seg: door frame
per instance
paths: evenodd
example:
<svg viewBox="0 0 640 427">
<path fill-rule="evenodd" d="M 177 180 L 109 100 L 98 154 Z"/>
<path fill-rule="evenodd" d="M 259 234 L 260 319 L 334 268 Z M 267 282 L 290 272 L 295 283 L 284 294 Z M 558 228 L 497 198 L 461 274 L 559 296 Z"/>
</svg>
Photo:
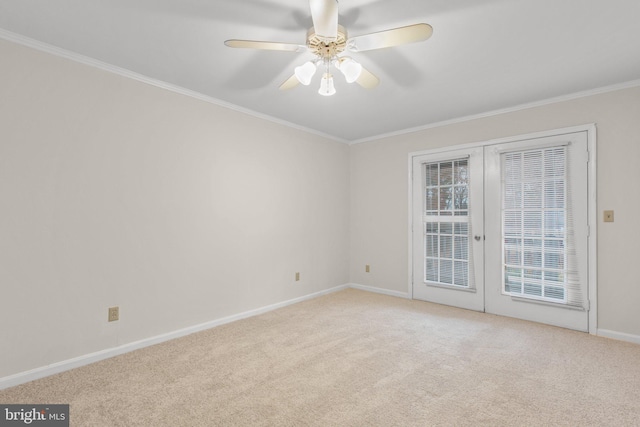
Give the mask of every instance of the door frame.
<svg viewBox="0 0 640 427">
<path fill-rule="evenodd" d="M 506 143 L 578 132 L 587 132 L 587 147 L 589 155 L 588 164 L 588 180 L 587 184 L 588 194 L 587 206 L 588 246 L 588 266 L 587 271 L 589 310 L 589 333 L 596 336 L 598 319 L 597 314 L 597 216 L 596 131 L 596 123 L 556 129 L 471 143 L 449 146 L 408 153 L 408 220 L 407 224 L 408 246 L 408 297 L 413 300 L 413 279 L 414 263 L 413 240 L 414 236 L 413 229 L 413 163 L 414 157 L 428 155 L 436 155 L 456 150 L 484 147 Z"/>
</svg>

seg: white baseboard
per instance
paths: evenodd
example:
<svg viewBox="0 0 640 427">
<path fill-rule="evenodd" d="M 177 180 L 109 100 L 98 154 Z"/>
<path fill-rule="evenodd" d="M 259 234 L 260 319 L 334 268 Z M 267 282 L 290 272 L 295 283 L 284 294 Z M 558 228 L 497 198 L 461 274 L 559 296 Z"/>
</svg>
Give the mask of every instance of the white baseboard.
<svg viewBox="0 0 640 427">
<path fill-rule="evenodd" d="M 597 335 L 600 336 L 613 339 L 629 342 L 637 344 L 640 344 L 640 335 L 636 335 L 625 333 L 614 331 L 603 329 L 597 329 Z"/>
<path fill-rule="evenodd" d="M 401 298 L 409 299 L 410 295 L 406 292 L 402 292 L 352 283 L 349 283 L 300 297 L 222 318 L 130 343 L 113 348 L 103 350 L 63 361 L 31 370 L 0 378 L 0 390 L 15 386 L 49 376 L 113 357 L 139 349 L 181 337 L 239 320 L 251 317 L 324 295 L 350 288 Z M 640 336 L 598 328 L 596 335 L 600 336 L 640 344 Z"/>
<path fill-rule="evenodd" d="M 181 337 L 239 320 L 251 317 L 324 295 L 349 288 L 349 283 L 307 295 L 256 309 L 229 316 L 193 326 L 148 338 L 113 348 L 107 349 L 66 360 L 31 370 L 0 378 L 0 390 L 15 386 L 66 371 L 126 353 L 160 343 Z"/>
<path fill-rule="evenodd" d="M 368 286 L 352 283 L 347 285 L 347 287 L 375 293 L 407 299 L 410 299 L 410 295 L 406 292 L 395 291 L 382 288 Z"/>
</svg>

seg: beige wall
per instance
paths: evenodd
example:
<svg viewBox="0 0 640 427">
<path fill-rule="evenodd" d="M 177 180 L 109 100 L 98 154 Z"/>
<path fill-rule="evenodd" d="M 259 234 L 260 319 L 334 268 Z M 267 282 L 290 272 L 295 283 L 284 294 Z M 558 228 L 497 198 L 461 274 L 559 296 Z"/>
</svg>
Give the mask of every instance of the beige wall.
<svg viewBox="0 0 640 427">
<path fill-rule="evenodd" d="M 0 377 L 103 350 L 331 288 L 348 282 L 349 204 L 348 146 L 11 43 L 0 40 L 0 334 Z M 119 305 L 121 321 L 107 323 L 107 307 Z M 294 272 L 301 272 L 301 282 L 294 282 Z"/>
<path fill-rule="evenodd" d="M 640 255 L 640 227 L 635 215 L 640 209 L 639 185 L 640 173 L 640 87 L 622 90 L 421 131 L 351 146 L 351 282 L 403 293 L 408 292 L 408 181 L 408 153 L 416 151 L 483 141 L 522 134 L 593 123 L 597 124 L 598 260 L 598 328 L 640 337 L 640 277 L 633 269 Z M 615 209 L 615 223 L 602 223 L 602 211 L 606 209 Z M 364 264 L 371 264 L 371 273 L 365 273 Z"/>
<path fill-rule="evenodd" d="M 605 209 L 616 209 L 616 223 L 599 225 L 599 328 L 640 336 L 640 282 L 631 267 L 640 253 L 640 227 L 632 219 L 640 209 L 636 186 L 640 179 L 640 87 L 422 131 L 351 147 L 4 41 L 0 41 L 0 301 L 0 378 L 305 295 L 350 282 L 400 293 L 407 293 L 407 160 L 409 152 L 582 124 L 598 123 L 598 216 Z M 121 321 L 106 323 L 108 306 L 120 305 Z M 296 270 L 303 274 L 300 283 L 293 280 Z M 371 273 L 364 273 L 364 264 L 371 264 Z"/>
</svg>

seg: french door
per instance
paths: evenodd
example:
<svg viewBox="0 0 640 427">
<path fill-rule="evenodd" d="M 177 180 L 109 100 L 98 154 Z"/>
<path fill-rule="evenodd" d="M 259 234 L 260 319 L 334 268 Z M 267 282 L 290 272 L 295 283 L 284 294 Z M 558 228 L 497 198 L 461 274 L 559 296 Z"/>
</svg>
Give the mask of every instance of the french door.
<svg viewBox="0 0 640 427">
<path fill-rule="evenodd" d="M 589 331 L 588 272 L 588 170 L 587 131 L 532 138 L 451 151 L 415 155 L 412 160 L 412 290 L 413 298 L 585 331 Z"/>
<path fill-rule="evenodd" d="M 483 256 L 483 148 L 451 151 L 435 155 L 416 156 L 413 160 L 413 210 L 412 239 L 414 259 L 413 266 L 413 298 L 480 311 L 484 311 Z"/>
</svg>

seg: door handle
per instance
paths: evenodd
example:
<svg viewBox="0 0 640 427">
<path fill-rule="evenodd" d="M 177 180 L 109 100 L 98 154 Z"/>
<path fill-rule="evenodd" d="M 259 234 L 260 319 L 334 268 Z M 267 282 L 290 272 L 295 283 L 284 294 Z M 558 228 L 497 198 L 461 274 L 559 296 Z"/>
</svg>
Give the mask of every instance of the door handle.
<svg viewBox="0 0 640 427">
<path fill-rule="evenodd" d="M 480 241 L 482 237 L 479 235 L 475 235 L 474 238 L 476 241 Z"/>
</svg>

